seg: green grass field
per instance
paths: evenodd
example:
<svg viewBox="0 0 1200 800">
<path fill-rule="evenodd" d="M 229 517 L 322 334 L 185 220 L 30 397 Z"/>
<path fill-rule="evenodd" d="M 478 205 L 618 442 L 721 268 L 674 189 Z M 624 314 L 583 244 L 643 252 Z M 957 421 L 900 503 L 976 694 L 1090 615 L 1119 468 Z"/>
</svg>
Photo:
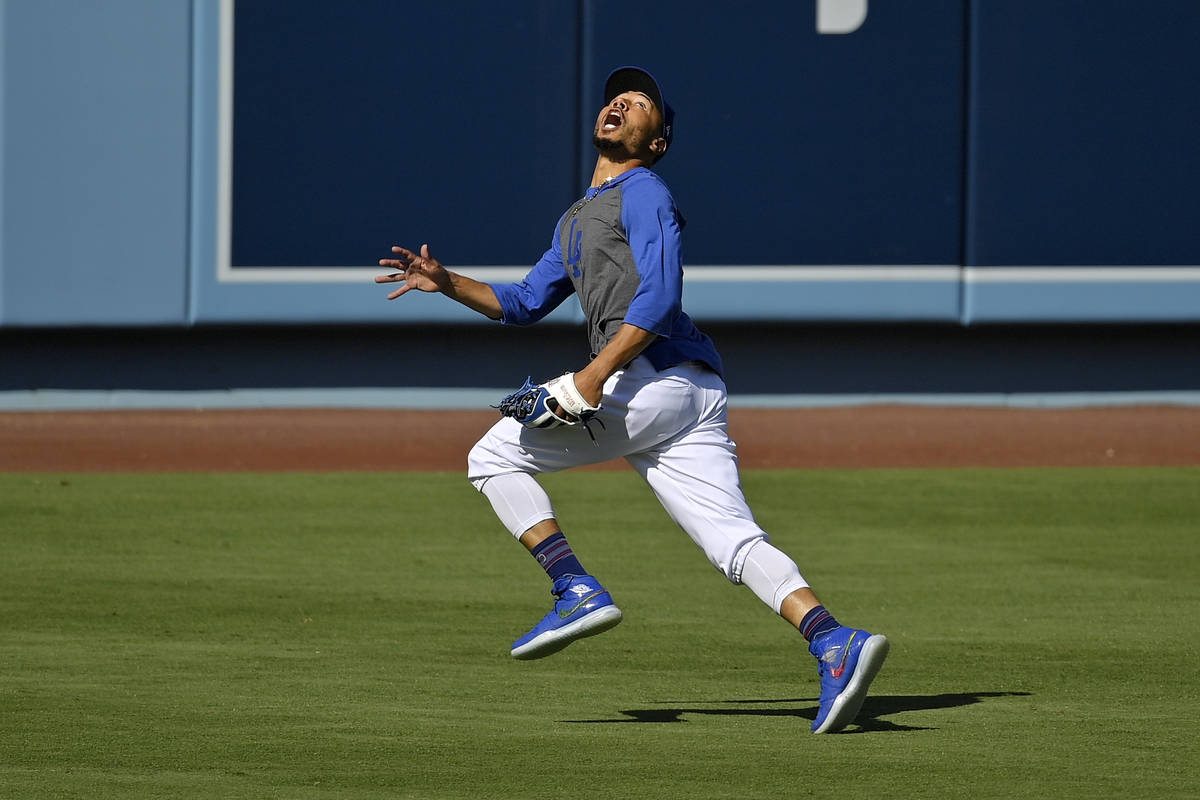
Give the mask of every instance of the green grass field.
<svg viewBox="0 0 1200 800">
<path fill-rule="evenodd" d="M 476 798 L 1069 797 L 1175 798 L 1200 796 L 1197 657 L 1200 652 L 1200 469 L 749 471 L 744 486 L 759 519 L 842 620 L 890 635 L 893 650 L 858 723 L 839 736 L 812 736 L 817 674 L 801 638 L 743 588 L 729 585 L 669 520 L 632 472 L 573 474 L 545 478 L 567 532 L 586 566 L 601 576 L 627 614 L 622 626 L 542 661 L 516 662 L 507 655 L 510 642 L 550 608 L 549 582 L 460 475 L 380 474 L 174 475 L 0 475 L 0 798 Z"/>
</svg>

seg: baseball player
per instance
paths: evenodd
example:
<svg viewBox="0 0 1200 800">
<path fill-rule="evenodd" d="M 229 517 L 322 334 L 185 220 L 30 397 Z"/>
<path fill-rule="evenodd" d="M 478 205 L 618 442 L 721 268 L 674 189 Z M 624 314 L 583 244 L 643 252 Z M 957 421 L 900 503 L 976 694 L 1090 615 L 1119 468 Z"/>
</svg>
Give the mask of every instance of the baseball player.
<svg viewBox="0 0 1200 800">
<path fill-rule="evenodd" d="M 490 502 L 499 519 L 543 567 L 553 582 L 554 609 L 511 646 L 512 657 L 537 659 L 618 625 L 623 615 L 608 591 L 584 568 L 560 528 L 549 497 L 532 476 L 622 457 L 641 475 L 672 518 L 731 582 L 743 585 L 801 632 L 818 662 L 820 697 L 814 733 L 839 731 L 853 720 L 890 648 L 886 637 L 841 625 L 820 602 L 791 559 L 757 525 L 741 491 L 735 447 L 728 435 L 722 361 L 713 343 L 682 310 L 681 230 L 685 224 L 664 181 L 650 168 L 670 150 L 675 118 L 656 80 L 644 69 L 623 66 L 610 73 L 592 135 L 598 156 L 590 187 L 558 220 L 549 249 L 520 283 L 486 284 L 445 269 L 422 244 L 419 254 L 398 246 L 379 265 L 392 271 L 375 281 L 402 284 L 387 296 L 393 300 L 411 290 L 438 292 L 503 324 L 534 324 L 574 293 L 584 310 L 592 358 L 581 368 L 539 385 L 528 382 L 498 405 L 503 416 L 469 452 L 469 480 Z"/>
</svg>

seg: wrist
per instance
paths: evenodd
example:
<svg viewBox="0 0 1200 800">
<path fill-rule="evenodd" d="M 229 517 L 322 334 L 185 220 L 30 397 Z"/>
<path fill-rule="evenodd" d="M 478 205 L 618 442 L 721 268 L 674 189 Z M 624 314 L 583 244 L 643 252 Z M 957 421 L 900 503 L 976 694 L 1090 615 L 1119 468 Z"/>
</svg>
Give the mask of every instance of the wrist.
<svg viewBox="0 0 1200 800">
<path fill-rule="evenodd" d="M 573 375 L 573 379 L 577 390 L 591 405 L 598 405 L 602 397 L 604 380 L 608 377 L 594 369 L 595 361 Z"/>
</svg>

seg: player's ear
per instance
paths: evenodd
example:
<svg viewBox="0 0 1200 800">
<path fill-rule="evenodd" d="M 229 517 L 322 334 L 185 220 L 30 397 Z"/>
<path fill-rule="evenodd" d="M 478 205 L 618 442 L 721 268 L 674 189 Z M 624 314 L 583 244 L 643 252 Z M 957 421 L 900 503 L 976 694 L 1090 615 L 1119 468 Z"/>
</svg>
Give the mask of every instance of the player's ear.
<svg viewBox="0 0 1200 800">
<path fill-rule="evenodd" d="M 649 146 L 651 151 L 655 156 L 656 160 L 662 158 L 667 150 L 668 146 L 666 139 L 662 137 L 658 137 L 651 142 Z"/>
</svg>

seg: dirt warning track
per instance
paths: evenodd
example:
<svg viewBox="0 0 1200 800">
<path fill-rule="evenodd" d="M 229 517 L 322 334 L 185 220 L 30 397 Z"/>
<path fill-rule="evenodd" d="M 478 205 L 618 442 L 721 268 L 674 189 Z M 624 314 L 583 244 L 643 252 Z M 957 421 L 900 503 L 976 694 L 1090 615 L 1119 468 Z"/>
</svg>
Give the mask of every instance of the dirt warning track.
<svg viewBox="0 0 1200 800">
<path fill-rule="evenodd" d="M 259 410 L 51 411 L 0 413 L 0 472 L 142 471 L 389 471 L 464 470 L 467 450 L 497 418 L 495 411 L 461 412 L 393 410 Z M 1200 408 L 1181 406 L 1135 406 L 1077 409 L 953 408 L 897 405 L 812 409 L 731 409 L 730 427 L 743 468 L 770 468 L 968 466 L 1132 466 L 1200 464 Z M 623 462 L 609 462 L 599 468 L 623 467 Z"/>
</svg>

